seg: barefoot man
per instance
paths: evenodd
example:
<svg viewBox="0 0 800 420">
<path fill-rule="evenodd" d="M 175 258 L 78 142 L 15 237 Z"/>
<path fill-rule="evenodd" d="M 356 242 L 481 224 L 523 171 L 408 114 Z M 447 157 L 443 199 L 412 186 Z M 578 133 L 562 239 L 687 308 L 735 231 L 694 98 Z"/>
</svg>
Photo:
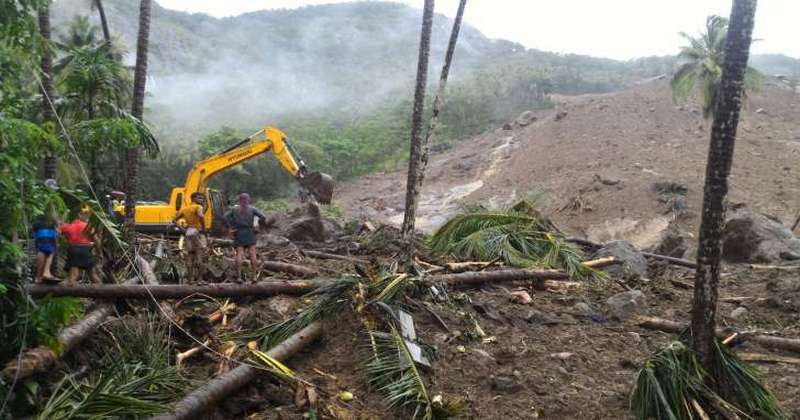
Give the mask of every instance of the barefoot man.
<svg viewBox="0 0 800 420">
<path fill-rule="evenodd" d="M 190 282 L 202 280 L 204 276 L 205 258 L 205 250 L 207 246 L 207 240 L 205 234 L 205 215 L 203 207 L 205 198 L 202 193 L 196 192 L 191 195 L 191 204 L 180 209 L 173 220 L 174 223 L 182 219 L 186 222 L 186 229 L 185 233 L 186 243 L 186 263 Z"/>
<path fill-rule="evenodd" d="M 236 249 L 235 261 L 239 280 L 243 277 L 241 268 L 244 257 L 245 248 L 247 250 L 251 266 L 253 270 L 257 267 L 257 258 L 255 246 L 256 242 L 256 238 L 254 224 L 255 218 L 258 218 L 260 223 L 266 222 L 266 216 L 258 209 L 250 205 L 250 196 L 246 193 L 241 193 L 238 197 L 238 205 L 229 210 L 225 215 L 225 219 L 232 235 Z"/>
</svg>

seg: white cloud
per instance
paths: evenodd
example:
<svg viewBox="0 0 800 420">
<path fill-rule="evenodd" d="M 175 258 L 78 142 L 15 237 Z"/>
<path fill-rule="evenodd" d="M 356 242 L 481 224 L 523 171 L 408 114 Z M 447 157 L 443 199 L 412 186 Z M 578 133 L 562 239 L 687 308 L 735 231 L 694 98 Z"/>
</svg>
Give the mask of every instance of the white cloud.
<svg viewBox="0 0 800 420">
<path fill-rule="evenodd" d="M 528 47 L 557 52 L 586 54 L 621 59 L 628 59 L 641 56 L 674 54 L 682 43 L 678 35 L 680 31 L 694 33 L 700 30 L 709 14 L 729 15 L 731 0 L 472 0 L 467 3 L 465 20 L 490 37 L 507 39 L 518 42 Z M 800 58 L 800 26 L 795 22 L 800 15 L 800 0 L 761 0 L 758 5 L 755 36 L 762 40 L 754 44 L 753 53 L 782 53 Z M 164 7 L 192 12 L 200 12 L 219 17 L 266 9 L 293 8 L 306 5 L 343 2 L 343 0 L 158 0 Z M 453 17 L 459 0 L 440 0 L 436 2 L 436 11 Z M 424 0 L 400 0 L 415 7 L 421 7 Z"/>
</svg>

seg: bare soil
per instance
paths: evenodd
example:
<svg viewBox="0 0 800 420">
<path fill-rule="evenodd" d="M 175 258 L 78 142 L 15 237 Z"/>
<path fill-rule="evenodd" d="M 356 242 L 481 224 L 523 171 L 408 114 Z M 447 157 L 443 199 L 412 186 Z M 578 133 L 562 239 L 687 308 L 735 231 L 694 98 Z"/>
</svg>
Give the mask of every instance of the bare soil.
<svg viewBox="0 0 800 420">
<path fill-rule="evenodd" d="M 533 112 L 536 120 L 524 128 L 514 123 L 511 130 L 497 129 L 461 142 L 449 150 L 432 156 L 422 195 L 417 225 L 430 232 L 458 208 L 459 202 L 501 206 L 523 197 L 538 195 L 540 204 L 560 226 L 572 233 L 592 236 L 609 225 L 648 223 L 657 218 L 674 218 L 671 203 L 663 203 L 654 188 L 656 182 L 672 182 L 689 187 L 680 226 L 689 234 L 695 233 L 698 226 L 711 122 L 703 119 L 695 102 L 679 105 L 672 102 L 668 79 L 645 82 L 622 92 L 602 95 L 556 96 L 556 109 Z M 731 182 L 730 201 L 746 203 L 759 210 L 776 216 L 790 225 L 800 208 L 800 96 L 770 79 L 758 93 L 752 94 L 740 122 Z M 336 201 L 350 215 L 393 223 L 402 222 L 405 172 L 404 167 L 395 171 L 367 176 L 343 185 L 337 192 Z"/>
</svg>

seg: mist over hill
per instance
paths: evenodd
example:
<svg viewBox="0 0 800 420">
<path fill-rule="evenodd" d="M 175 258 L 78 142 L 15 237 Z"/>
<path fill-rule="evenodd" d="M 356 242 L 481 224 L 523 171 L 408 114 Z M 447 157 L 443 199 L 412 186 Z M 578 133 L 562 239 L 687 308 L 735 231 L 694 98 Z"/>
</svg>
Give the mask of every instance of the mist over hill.
<svg viewBox="0 0 800 420">
<path fill-rule="evenodd" d="M 154 198 L 165 196 L 171 186 L 178 185 L 193 162 L 268 124 L 284 128 L 295 141 L 310 165 L 343 179 L 393 167 L 406 158 L 412 95 L 418 51 L 421 10 L 395 2 L 354 2 L 248 13 L 234 17 L 220 18 L 165 9 L 153 3 L 145 120 L 153 127 L 164 151 L 159 160 L 146 162 L 142 175 L 155 186 L 145 194 Z M 521 111 L 551 107 L 550 93 L 571 95 L 617 91 L 655 76 L 672 72 L 677 60 L 672 56 L 621 61 L 571 54 L 558 54 L 529 49 L 513 41 L 489 39 L 469 24 L 463 26 L 448 87 L 448 101 L 433 147 L 444 148 L 519 115 Z M 125 60 L 133 66 L 138 22 L 138 1 L 104 0 L 112 34 L 127 51 Z M 241 171 L 261 175 L 245 187 L 266 198 L 287 193 L 285 174 L 272 162 L 242 165 Z M 65 32 L 75 15 L 86 15 L 99 26 L 97 14 L 86 0 L 57 0 L 51 10 L 56 36 Z M 435 15 L 428 89 L 434 90 L 452 22 L 443 15 Z M 766 74 L 800 75 L 800 60 L 779 55 L 753 56 L 751 63 Z"/>
</svg>

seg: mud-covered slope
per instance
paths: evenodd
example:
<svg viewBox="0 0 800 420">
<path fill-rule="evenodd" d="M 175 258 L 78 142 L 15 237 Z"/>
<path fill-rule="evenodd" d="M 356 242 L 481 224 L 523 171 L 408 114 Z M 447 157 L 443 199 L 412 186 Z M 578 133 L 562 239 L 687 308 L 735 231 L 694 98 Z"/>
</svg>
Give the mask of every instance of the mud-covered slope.
<svg viewBox="0 0 800 420">
<path fill-rule="evenodd" d="M 644 224 L 660 226 L 677 216 L 686 232 L 694 232 L 698 226 L 710 126 L 693 102 L 678 106 L 671 100 L 668 79 L 647 81 L 620 93 L 556 98 L 556 109 L 534 113 L 535 120 L 523 128 L 517 123 L 461 142 L 454 149 L 432 156 L 419 214 L 419 227 L 430 231 L 463 203 L 503 204 L 525 196 L 538 195 L 541 204 L 561 226 L 570 231 L 603 239 L 609 229 L 638 223 L 638 229 L 650 230 Z M 740 124 L 730 195 L 731 202 L 744 202 L 788 222 L 800 207 L 800 96 L 777 81 L 768 81 L 758 93 L 752 95 Z M 342 186 L 336 200 L 352 215 L 401 223 L 406 173 L 404 168 L 396 171 L 369 176 Z M 655 192 L 655 183 L 674 183 L 688 188 L 685 198 Z M 648 242 L 646 232 L 640 243 Z"/>
</svg>

